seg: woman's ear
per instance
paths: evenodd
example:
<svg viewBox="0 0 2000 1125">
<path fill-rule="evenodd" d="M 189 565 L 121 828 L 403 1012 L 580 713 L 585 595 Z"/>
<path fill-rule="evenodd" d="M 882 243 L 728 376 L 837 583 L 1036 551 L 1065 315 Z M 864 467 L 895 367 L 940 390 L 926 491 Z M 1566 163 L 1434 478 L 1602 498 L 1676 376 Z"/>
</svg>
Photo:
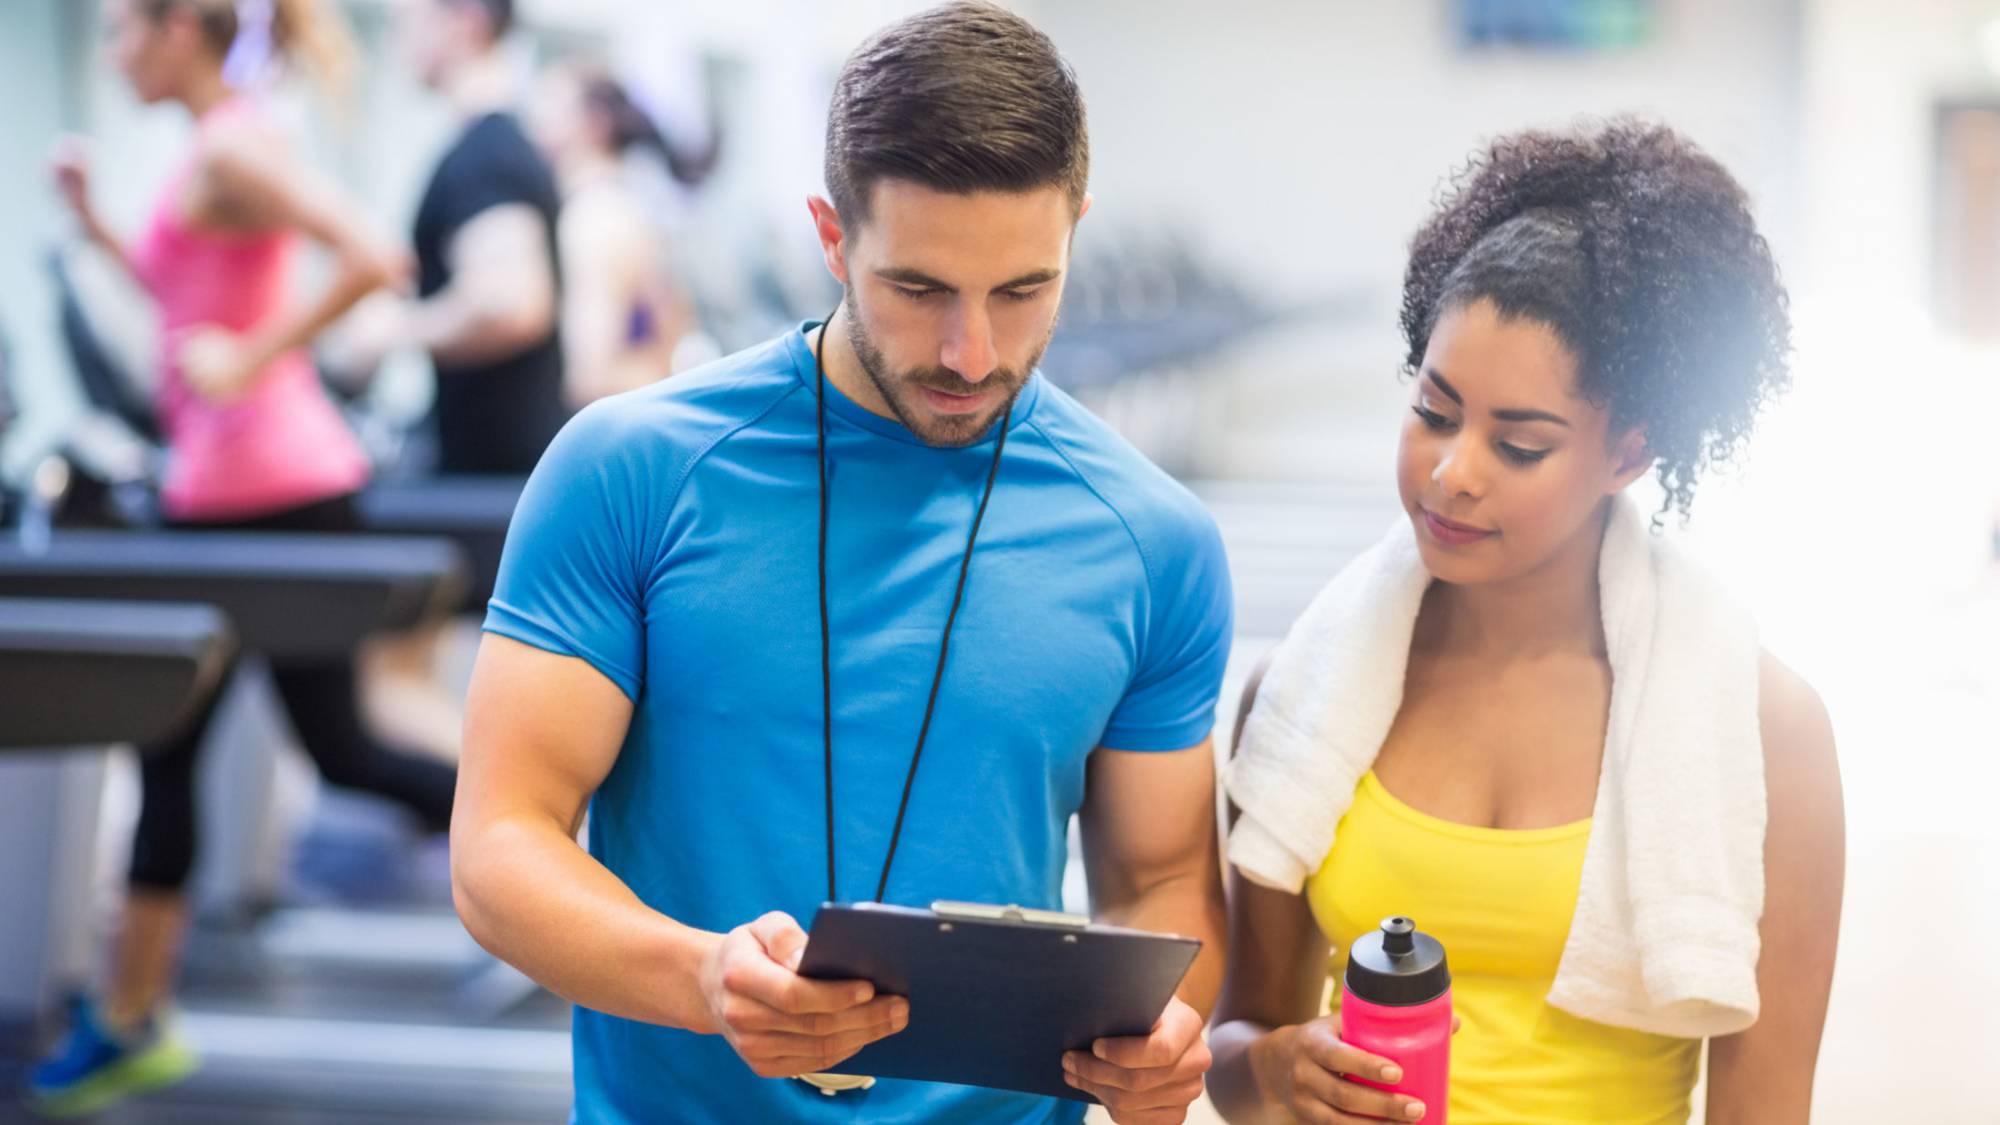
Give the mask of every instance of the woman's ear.
<svg viewBox="0 0 2000 1125">
<path fill-rule="evenodd" d="M 1655 458 L 1651 452 L 1643 429 L 1634 426 L 1615 442 L 1612 449 L 1615 467 L 1613 479 L 1607 494 L 1620 492 L 1650 471 L 1655 463 Z"/>
</svg>

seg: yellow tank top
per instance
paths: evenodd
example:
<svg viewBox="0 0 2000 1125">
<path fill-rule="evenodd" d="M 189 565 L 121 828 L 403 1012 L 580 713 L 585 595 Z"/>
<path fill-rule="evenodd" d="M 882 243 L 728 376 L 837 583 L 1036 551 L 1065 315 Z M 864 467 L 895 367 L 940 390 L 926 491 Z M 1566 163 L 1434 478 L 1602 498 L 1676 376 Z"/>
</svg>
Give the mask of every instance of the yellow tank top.
<svg viewBox="0 0 2000 1125">
<path fill-rule="evenodd" d="M 1334 1010 L 1349 944 L 1391 915 L 1406 914 L 1444 944 L 1453 978 L 1454 1010 L 1463 1023 L 1452 1045 L 1449 1122 L 1458 1125 L 1685 1125 L 1698 1066 L 1701 1043 L 1605 1026 L 1558 1011 L 1545 1001 L 1570 930 L 1591 821 L 1538 830 L 1491 829 L 1440 820 L 1401 803 L 1370 771 L 1338 828 L 1336 844 L 1305 890 L 1316 921 L 1333 945 Z"/>
</svg>

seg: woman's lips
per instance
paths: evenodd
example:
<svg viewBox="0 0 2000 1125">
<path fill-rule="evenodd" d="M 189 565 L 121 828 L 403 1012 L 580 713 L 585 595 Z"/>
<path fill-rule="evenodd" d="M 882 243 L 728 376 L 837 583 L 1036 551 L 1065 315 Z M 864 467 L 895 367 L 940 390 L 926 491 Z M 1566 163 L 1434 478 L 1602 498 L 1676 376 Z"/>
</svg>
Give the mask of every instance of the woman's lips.
<svg viewBox="0 0 2000 1125">
<path fill-rule="evenodd" d="M 1459 523 L 1441 517 L 1427 509 L 1421 509 L 1426 528 L 1434 539 L 1448 546 L 1466 546 L 1494 536 L 1496 532 Z"/>
</svg>

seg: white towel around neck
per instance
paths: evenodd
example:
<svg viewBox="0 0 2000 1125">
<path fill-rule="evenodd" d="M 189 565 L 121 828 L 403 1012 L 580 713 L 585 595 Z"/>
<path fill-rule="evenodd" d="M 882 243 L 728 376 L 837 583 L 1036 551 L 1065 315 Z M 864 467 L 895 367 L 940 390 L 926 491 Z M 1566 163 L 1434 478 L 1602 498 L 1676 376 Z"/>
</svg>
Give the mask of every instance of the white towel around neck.
<svg viewBox="0 0 2000 1125">
<path fill-rule="evenodd" d="M 1655 535 L 1630 499 L 1618 499 L 1608 522 L 1599 563 L 1601 606 L 1613 682 L 1600 780 L 1573 921 L 1548 1000 L 1561 1011 L 1609 1025 L 1690 1039 L 1729 1034 L 1754 1024 L 1759 1006 L 1756 973 L 1764 892 L 1765 779 L 1758 707 L 1759 642 L 1752 622 L 1690 558 Z M 1413 628 L 1429 579 L 1407 519 L 1328 584 L 1275 651 L 1226 777 L 1227 792 L 1241 813 L 1227 844 L 1230 861 L 1255 883 L 1296 893 L 1327 856 L 1359 780 L 1370 769 L 1399 710 Z"/>
</svg>

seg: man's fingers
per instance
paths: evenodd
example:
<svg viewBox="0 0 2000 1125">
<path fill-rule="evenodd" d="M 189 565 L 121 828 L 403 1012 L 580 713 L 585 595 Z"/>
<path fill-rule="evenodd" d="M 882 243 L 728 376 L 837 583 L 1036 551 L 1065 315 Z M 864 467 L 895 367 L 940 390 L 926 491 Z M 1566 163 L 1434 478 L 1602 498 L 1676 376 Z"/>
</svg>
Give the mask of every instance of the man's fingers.
<svg viewBox="0 0 2000 1125">
<path fill-rule="evenodd" d="M 1119 1089 L 1140 1090 L 1153 1088 L 1189 1079 L 1199 1081 L 1209 1068 L 1212 1058 L 1205 1043 L 1197 1041 L 1166 1064 L 1154 1066 L 1123 1066 L 1083 1051 L 1066 1052 L 1064 1058 L 1065 1069 L 1089 1081 Z M 1141 1053 L 1145 1058 L 1159 1057 L 1150 1050 Z"/>
<path fill-rule="evenodd" d="M 730 995 L 750 1000 L 781 1013 L 789 1010 L 781 1003 L 791 983 L 800 978 L 760 953 L 746 949 L 741 952 L 726 954 L 721 973 L 722 988 Z"/>
<path fill-rule="evenodd" d="M 783 1014 L 780 1029 L 810 1036 L 822 1037 L 880 1026 L 894 1026 L 898 1031 L 908 1023 L 909 1002 L 903 998 L 884 996 L 864 1004 L 833 1012 L 813 1012 L 797 1014 Z"/>
<path fill-rule="evenodd" d="M 803 1056 L 773 1058 L 745 1058 L 753 1073 L 765 1078 L 789 1078 L 826 1070 L 828 1066 L 819 1062 L 816 1058 Z"/>
<path fill-rule="evenodd" d="M 725 997 L 717 1014 L 730 1033 L 740 1036 L 748 1033 L 787 1030 L 792 1017 L 758 1001 L 734 994 Z"/>
<path fill-rule="evenodd" d="M 721 1015 L 724 1023 L 737 1032 L 777 1032 L 819 1038 L 880 1026 L 907 1025 L 908 1001 L 900 997 L 879 997 L 868 1003 L 829 1013 L 794 1013 L 783 1011 L 740 994 L 726 1001 Z"/>
<path fill-rule="evenodd" d="M 723 970 L 723 986 L 728 990 L 788 1014 L 835 1013 L 875 1000 L 874 986 L 866 981 L 816 981 L 798 976 L 792 969 L 803 946 L 804 934 L 788 916 L 774 912 L 758 919 L 746 928 L 758 943 L 765 957 L 745 956 L 735 957 Z"/>
<path fill-rule="evenodd" d="M 1138 1069 L 1130 1069 L 1117 1066 L 1080 1051 L 1072 1051 L 1064 1054 L 1063 1063 L 1066 1072 L 1095 1086 L 1122 1091 L 1137 1091 L 1154 1089 L 1173 1081 L 1178 1075 L 1179 1068 L 1175 1066 Z"/>
<path fill-rule="evenodd" d="M 791 971 L 796 971 L 807 941 L 807 935 L 795 920 L 784 912 L 772 911 L 751 922 L 748 928 L 774 962 Z"/>
<path fill-rule="evenodd" d="M 1163 1033 L 1145 1037 L 1109 1038 L 1096 1040 L 1092 1046 L 1092 1054 L 1098 1059 L 1117 1067 L 1129 1070 L 1168 1067 L 1178 1062 L 1188 1049 L 1189 1042 L 1174 1042 Z"/>
<path fill-rule="evenodd" d="M 768 997 L 759 997 L 781 1011 L 795 1015 L 839 1013 L 874 1001 L 876 997 L 873 985 L 865 981 L 818 981 L 787 973 Z"/>
<path fill-rule="evenodd" d="M 1092 1082 L 1072 1073 L 1066 1073 L 1065 1080 L 1071 1086 L 1093 1096 L 1110 1111 L 1115 1121 L 1129 1124 L 1156 1121 L 1179 1122 L 1183 1120 L 1188 1106 L 1199 1097 L 1202 1089 L 1200 1079 L 1185 1079 L 1174 1084 L 1143 1091 L 1133 1091 Z"/>
<path fill-rule="evenodd" d="M 1063 1060 L 1068 1083 L 1093 1095 L 1113 1111 L 1114 1120 L 1122 1123 L 1181 1122 L 1190 1103 L 1199 1097 L 1211 1057 L 1201 1037 L 1202 1019 L 1194 1010 L 1177 999 L 1170 1004 L 1148 1036 L 1099 1039 L 1088 1051 L 1067 1051 Z"/>
<path fill-rule="evenodd" d="M 902 1024 L 888 1022 L 822 1037 L 786 1032 L 758 1032 L 742 1036 L 736 1045 L 739 1053 L 749 1057 L 811 1060 L 814 1069 L 825 1069 L 853 1055 L 868 1045 L 901 1030 Z"/>
<path fill-rule="evenodd" d="M 748 928 L 779 972 L 775 974 L 759 974 L 750 982 L 757 991 L 750 993 L 757 999 L 784 1012 L 795 1014 L 838 1012 L 874 1000 L 874 985 L 864 981 L 816 981 L 797 976 L 796 971 L 806 945 L 807 935 L 791 917 L 781 912 L 771 912 L 752 922 Z"/>
<path fill-rule="evenodd" d="M 1091 1048 L 1096 1057 L 1128 1069 L 1171 1066 L 1187 1055 L 1202 1036 L 1204 1022 L 1198 1013 L 1176 996 L 1148 1035 L 1098 1039 Z"/>
</svg>

